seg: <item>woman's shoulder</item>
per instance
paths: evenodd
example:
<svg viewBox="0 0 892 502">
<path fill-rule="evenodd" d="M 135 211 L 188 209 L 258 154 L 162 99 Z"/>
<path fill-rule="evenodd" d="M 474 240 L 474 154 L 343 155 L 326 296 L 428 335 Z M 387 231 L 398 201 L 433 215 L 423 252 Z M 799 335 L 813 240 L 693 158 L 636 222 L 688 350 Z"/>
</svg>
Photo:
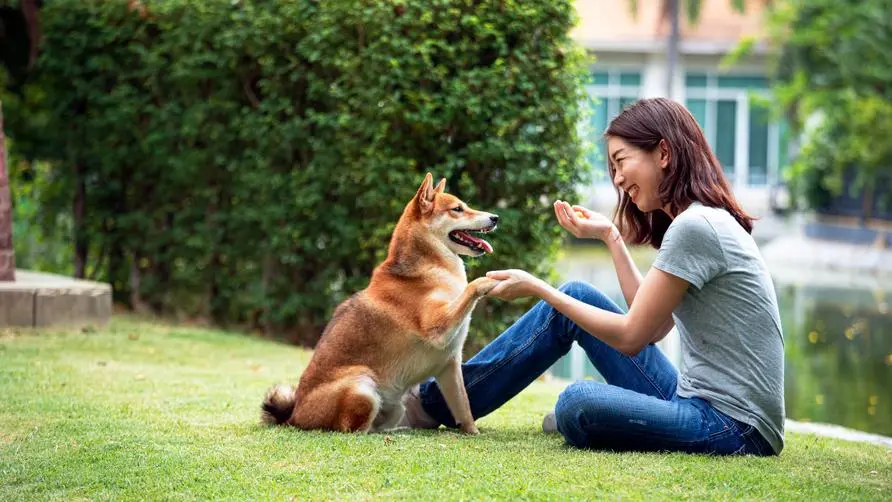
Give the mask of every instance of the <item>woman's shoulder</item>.
<svg viewBox="0 0 892 502">
<path fill-rule="evenodd" d="M 750 233 L 746 231 L 728 210 L 720 207 L 708 207 L 696 202 L 676 217 L 683 229 L 686 236 L 699 235 L 701 242 L 708 242 L 717 246 L 726 251 L 733 250 L 735 255 L 758 256 L 758 247 Z"/>
<path fill-rule="evenodd" d="M 694 202 L 674 219 L 672 223 L 678 226 L 693 228 L 710 228 L 714 231 L 718 231 L 722 228 L 730 224 L 739 225 L 730 212 L 724 208 L 706 206 L 698 202 Z"/>
<path fill-rule="evenodd" d="M 707 206 L 699 202 L 693 202 L 683 211 L 678 215 L 676 219 L 681 218 L 703 218 L 707 220 L 712 220 L 730 218 L 734 219 L 729 212 L 724 208 Z"/>
<path fill-rule="evenodd" d="M 672 222 L 666 232 L 666 238 L 671 241 L 684 240 L 693 240 L 699 245 L 724 248 L 729 247 L 743 247 L 749 249 L 754 245 L 752 237 L 725 208 L 709 207 L 698 203 L 694 203 L 678 215 Z"/>
<path fill-rule="evenodd" d="M 701 207 L 689 208 L 677 215 L 670 224 L 664 236 L 660 249 L 665 251 L 680 250 L 688 254 L 697 254 L 714 250 L 720 246 L 720 240 L 713 221 L 715 217 Z"/>
<path fill-rule="evenodd" d="M 701 232 L 714 231 L 714 224 L 722 219 L 722 213 L 728 214 L 723 209 L 707 207 L 699 203 L 694 203 L 676 216 L 670 224 L 669 229 L 678 232 L 688 233 L 689 232 Z"/>
</svg>

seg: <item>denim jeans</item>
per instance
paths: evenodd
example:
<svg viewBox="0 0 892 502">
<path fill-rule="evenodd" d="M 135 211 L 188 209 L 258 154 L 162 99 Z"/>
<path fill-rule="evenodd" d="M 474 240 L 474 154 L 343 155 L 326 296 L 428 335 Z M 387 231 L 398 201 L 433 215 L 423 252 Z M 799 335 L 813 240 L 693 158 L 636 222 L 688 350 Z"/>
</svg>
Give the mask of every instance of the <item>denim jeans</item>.
<svg viewBox="0 0 892 502">
<path fill-rule="evenodd" d="M 570 350 L 574 341 L 578 343 L 606 382 L 582 381 L 572 384 L 562 392 L 555 407 L 557 427 L 568 443 L 576 447 L 628 451 L 679 451 L 692 453 L 773 455 L 773 449 L 752 426 L 735 420 L 719 412 L 703 399 L 676 396 L 677 371 L 655 345 L 649 345 L 633 358 L 623 354 L 586 332 L 545 302 L 540 302 L 503 333 L 461 367 L 473 416 L 478 419 L 494 411 L 526 387 Z M 434 379 L 421 384 L 420 393 L 422 407 L 432 418 L 449 427 L 456 425 Z M 560 287 L 561 291 L 587 304 L 619 314 L 623 311 L 604 294 L 586 283 L 573 281 Z"/>
</svg>

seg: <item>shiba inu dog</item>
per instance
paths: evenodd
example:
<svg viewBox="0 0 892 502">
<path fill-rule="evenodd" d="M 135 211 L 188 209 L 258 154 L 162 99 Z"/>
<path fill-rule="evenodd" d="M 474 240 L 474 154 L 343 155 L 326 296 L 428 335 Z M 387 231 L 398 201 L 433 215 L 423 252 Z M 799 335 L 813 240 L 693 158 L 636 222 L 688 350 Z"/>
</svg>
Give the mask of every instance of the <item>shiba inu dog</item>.
<svg viewBox="0 0 892 502">
<path fill-rule="evenodd" d="M 383 431 L 393 428 L 403 416 L 402 398 L 407 389 L 431 376 L 435 377 L 450 410 L 461 431 L 474 434 L 478 432 L 470 408 L 461 370 L 461 355 L 473 308 L 498 282 L 483 276 L 468 284 L 462 256 L 479 256 L 494 250 L 479 234 L 494 231 L 498 221 L 497 215 L 472 209 L 453 195 L 445 193 L 445 178 L 435 188 L 429 172 L 414 197 L 405 208 L 393 232 L 386 260 L 375 268 L 369 286 L 346 300 L 336 308 L 297 387 L 277 385 L 268 392 L 262 406 L 264 421 L 271 424 L 287 424 L 303 429 L 318 429 L 351 432 Z"/>
</svg>

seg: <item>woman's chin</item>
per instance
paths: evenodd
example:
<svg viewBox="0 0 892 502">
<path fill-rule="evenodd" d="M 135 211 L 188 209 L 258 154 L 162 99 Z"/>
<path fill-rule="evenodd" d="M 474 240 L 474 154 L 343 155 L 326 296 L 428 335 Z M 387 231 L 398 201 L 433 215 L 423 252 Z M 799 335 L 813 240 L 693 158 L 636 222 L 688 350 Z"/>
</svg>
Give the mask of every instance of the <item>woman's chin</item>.
<svg viewBox="0 0 892 502">
<path fill-rule="evenodd" d="M 644 205 L 638 203 L 633 200 L 631 200 L 632 204 L 640 211 L 644 213 L 648 213 L 649 212 L 653 210 L 649 208 L 648 208 L 646 204 L 642 204 Z"/>
<path fill-rule="evenodd" d="M 653 204 L 648 204 L 647 200 L 641 201 L 637 201 L 630 197 L 628 199 L 629 203 L 633 205 L 640 211 L 644 213 L 648 213 L 653 211 L 658 208 L 653 207 Z M 639 196 L 635 198 L 640 198 Z"/>
</svg>

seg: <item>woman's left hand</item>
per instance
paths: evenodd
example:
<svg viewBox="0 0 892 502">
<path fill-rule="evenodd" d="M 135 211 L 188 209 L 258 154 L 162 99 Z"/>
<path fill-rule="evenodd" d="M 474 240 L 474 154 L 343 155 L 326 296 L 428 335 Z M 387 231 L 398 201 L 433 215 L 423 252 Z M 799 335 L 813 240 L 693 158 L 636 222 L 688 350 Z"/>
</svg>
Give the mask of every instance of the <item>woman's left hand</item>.
<svg viewBox="0 0 892 502">
<path fill-rule="evenodd" d="M 488 294 L 488 296 L 494 296 L 504 300 L 509 300 L 538 295 L 545 283 L 534 276 L 522 270 L 512 269 L 508 270 L 491 271 L 487 273 L 487 277 L 501 281 Z"/>
</svg>

